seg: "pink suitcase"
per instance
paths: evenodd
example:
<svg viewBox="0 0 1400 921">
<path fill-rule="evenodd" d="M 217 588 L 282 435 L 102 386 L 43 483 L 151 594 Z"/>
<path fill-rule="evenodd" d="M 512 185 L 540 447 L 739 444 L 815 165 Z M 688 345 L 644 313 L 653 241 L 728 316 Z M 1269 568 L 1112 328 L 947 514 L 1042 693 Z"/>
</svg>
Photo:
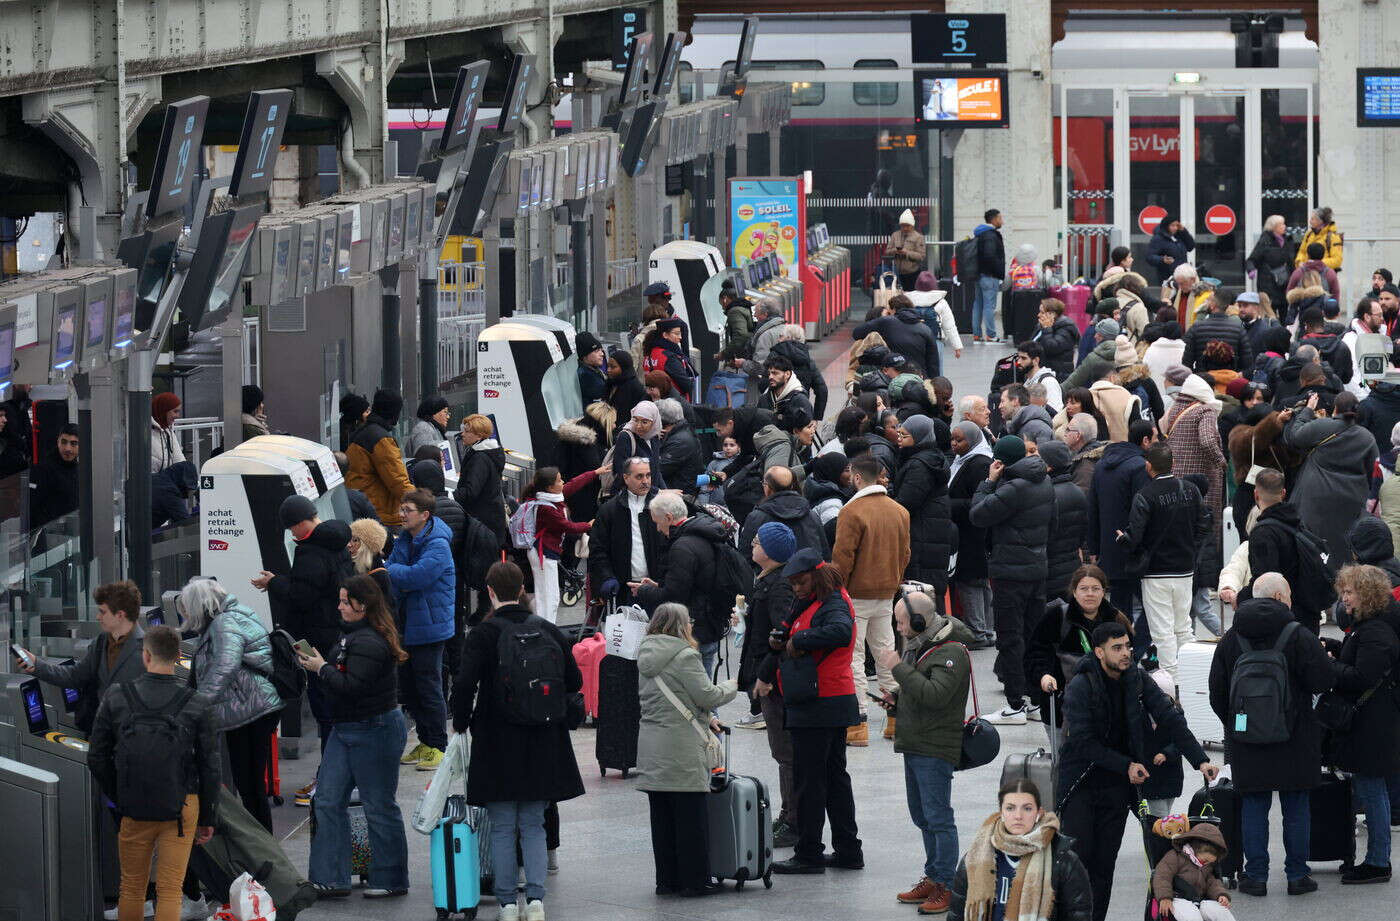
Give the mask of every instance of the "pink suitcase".
<svg viewBox="0 0 1400 921">
<path fill-rule="evenodd" d="M 1074 322 L 1081 333 L 1087 328 L 1089 317 L 1087 311 L 1087 305 L 1091 290 L 1088 286 L 1082 285 L 1057 286 L 1050 290 L 1050 295 L 1062 301 L 1066 306 L 1066 315 Z"/>
<path fill-rule="evenodd" d="M 605 654 L 605 644 L 601 633 L 596 633 L 576 643 L 572 651 L 583 678 L 583 689 L 585 712 L 588 717 L 596 718 L 598 710 L 599 666 Z"/>
</svg>

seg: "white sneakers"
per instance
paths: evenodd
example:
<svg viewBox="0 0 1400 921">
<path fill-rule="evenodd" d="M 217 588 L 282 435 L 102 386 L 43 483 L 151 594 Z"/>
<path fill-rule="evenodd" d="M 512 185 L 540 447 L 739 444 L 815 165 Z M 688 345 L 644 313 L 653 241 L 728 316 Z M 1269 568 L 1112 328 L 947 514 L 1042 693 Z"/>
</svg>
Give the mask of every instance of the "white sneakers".
<svg viewBox="0 0 1400 921">
<path fill-rule="evenodd" d="M 1007 705 L 997 712 L 983 717 L 990 723 L 996 725 L 1025 725 L 1028 720 L 1028 707 L 1024 704 L 1017 709 Z"/>
<path fill-rule="evenodd" d="M 525 914 L 525 921 L 545 921 L 545 913 L 543 904 L 541 900 L 530 900 L 527 904 Z"/>
<path fill-rule="evenodd" d="M 520 913 L 518 903 L 511 903 L 506 905 L 501 906 L 498 913 L 498 921 L 520 921 Z"/>
<path fill-rule="evenodd" d="M 192 900 L 187 896 L 182 895 L 182 902 L 180 916 L 181 921 L 207 921 L 217 908 L 217 905 L 213 908 L 202 899 L 198 900 Z"/>
<path fill-rule="evenodd" d="M 522 915 L 518 903 L 512 903 L 501 907 L 498 914 L 498 921 L 545 921 L 545 912 L 542 900 L 529 900 Z"/>
<path fill-rule="evenodd" d="M 115 906 L 104 911 L 103 915 L 104 921 L 117 921 L 118 917 L 118 907 Z M 144 903 L 143 910 L 143 918 L 154 918 L 154 906 L 153 902 L 148 900 Z M 208 918 L 207 914 L 202 917 Z"/>
</svg>

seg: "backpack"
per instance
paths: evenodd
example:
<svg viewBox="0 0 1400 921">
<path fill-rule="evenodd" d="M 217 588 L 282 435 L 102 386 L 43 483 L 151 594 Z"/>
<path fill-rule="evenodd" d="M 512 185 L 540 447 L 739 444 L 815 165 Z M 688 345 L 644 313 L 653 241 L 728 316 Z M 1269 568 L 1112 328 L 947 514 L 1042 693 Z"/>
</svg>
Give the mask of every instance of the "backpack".
<svg viewBox="0 0 1400 921">
<path fill-rule="evenodd" d="M 1021 263 L 1013 261 L 1009 275 L 1011 287 L 1015 290 L 1027 290 L 1039 287 L 1039 273 L 1034 263 Z"/>
<path fill-rule="evenodd" d="M 306 689 L 308 678 L 306 670 L 300 666 L 294 646 L 294 640 L 286 630 L 276 629 L 267 634 L 272 654 L 272 671 L 268 676 L 275 690 L 284 703 L 299 699 Z"/>
<path fill-rule="evenodd" d="M 1283 650 L 1300 625 L 1295 621 L 1289 621 L 1270 648 L 1259 648 L 1242 636 L 1238 635 L 1243 651 L 1236 661 L 1231 675 L 1229 689 L 1229 704 L 1232 723 L 1226 724 L 1233 732 L 1232 741 L 1260 745 L 1274 744 L 1288 741 L 1290 737 L 1290 719 L 1293 709 L 1287 658 Z"/>
<path fill-rule="evenodd" d="M 980 278 L 980 270 L 978 264 L 978 253 L 979 245 L 975 236 L 970 236 L 956 243 L 954 254 L 956 262 L 956 280 L 962 284 L 973 284 Z"/>
<path fill-rule="evenodd" d="M 180 820 L 185 802 L 187 770 L 196 741 L 193 727 L 179 715 L 196 691 L 185 686 L 162 707 L 150 708 L 141 699 L 133 681 L 119 685 L 128 705 L 128 712 L 117 729 L 114 751 L 117 777 L 116 804 L 122 816 L 140 821 L 163 821 Z"/>
<path fill-rule="evenodd" d="M 705 404 L 718 408 L 734 408 L 745 405 L 747 401 L 748 378 L 739 372 L 717 371 L 712 377 L 705 396 Z"/>
<path fill-rule="evenodd" d="M 502 618 L 495 620 L 501 630 L 497 645 L 497 701 L 501 714 L 508 723 L 526 726 L 548 726 L 563 723 L 566 717 L 568 697 L 564 681 L 565 671 L 564 652 L 544 627 L 545 621 L 536 615 L 530 615 L 520 624 Z"/>
<path fill-rule="evenodd" d="M 1293 598 L 1295 606 L 1301 609 L 1321 611 L 1331 607 L 1338 599 L 1334 587 L 1337 577 L 1337 568 L 1321 559 L 1325 551 L 1324 542 L 1315 534 L 1300 525 L 1293 533 L 1295 552 L 1298 562 L 1298 577 L 1293 586 Z M 1255 524 L 1268 524 L 1288 530 L 1282 523 L 1263 518 Z"/>
<path fill-rule="evenodd" d="M 734 602 L 737 595 L 749 596 L 752 592 L 754 585 L 753 563 L 733 545 L 727 542 L 716 545 L 715 570 L 712 611 L 726 611 Z"/>
<path fill-rule="evenodd" d="M 932 306 L 922 306 L 915 309 L 925 325 L 933 335 L 936 342 L 941 341 L 941 324 L 937 316 L 936 304 Z"/>
<path fill-rule="evenodd" d="M 533 499 L 527 499 L 519 504 L 518 508 L 510 516 L 508 526 L 512 546 L 518 549 L 528 550 L 533 547 L 536 537 L 536 527 L 537 511 L 541 500 Z"/>
</svg>

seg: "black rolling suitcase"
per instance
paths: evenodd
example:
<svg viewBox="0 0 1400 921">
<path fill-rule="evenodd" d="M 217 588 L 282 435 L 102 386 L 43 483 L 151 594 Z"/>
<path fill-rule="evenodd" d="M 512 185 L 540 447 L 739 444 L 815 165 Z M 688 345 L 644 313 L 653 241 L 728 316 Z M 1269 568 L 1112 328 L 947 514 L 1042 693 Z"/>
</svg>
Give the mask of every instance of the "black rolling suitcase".
<svg viewBox="0 0 1400 921">
<path fill-rule="evenodd" d="M 1229 780 L 1221 780 L 1213 785 L 1204 786 L 1193 795 L 1189 804 L 1188 815 L 1193 821 L 1197 818 L 1217 823 L 1229 852 L 1218 862 L 1217 872 L 1228 887 L 1234 889 L 1243 865 L 1243 850 L 1240 795 Z"/>
<path fill-rule="evenodd" d="M 596 755 L 601 775 L 605 776 L 608 769 L 620 770 L 625 779 L 636 765 L 640 712 L 638 667 L 636 661 L 613 655 L 606 655 L 599 664 L 598 711 L 596 721 Z"/>
<path fill-rule="evenodd" d="M 1003 325 L 1005 334 L 1010 336 L 1013 343 L 1029 340 L 1036 330 L 1040 302 L 1048 296 L 1048 291 L 1039 288 L 1005 291 L 1002 296 L 1003 314 Z"/>
<path fill-rule="evenodd" d="M 1310 861 L 1340 861 L 1350 868 L 1355 858 L 1355 810 L 1352 797 L 1352 788 L 1349 780 L 1332 771 L 1323 771 L 1321 783 L 1310 792 Z"/>
</svg>

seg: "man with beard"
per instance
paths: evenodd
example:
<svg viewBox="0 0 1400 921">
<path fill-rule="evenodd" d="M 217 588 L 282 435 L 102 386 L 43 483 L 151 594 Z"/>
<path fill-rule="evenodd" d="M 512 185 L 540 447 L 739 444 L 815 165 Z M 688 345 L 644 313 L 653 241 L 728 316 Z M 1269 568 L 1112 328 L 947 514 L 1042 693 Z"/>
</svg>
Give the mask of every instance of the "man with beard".
<svg viewBox="0 0 1400 921">
<path fill-rule="evenodd" d="M 61 427 L 56 446 L 32 471 L 30 479 L 30 528 L 36 529 L 78 509 L 79 502 L 78 468 L 80 448 L 78 426 L 69 422 Z"/>
</svg>

